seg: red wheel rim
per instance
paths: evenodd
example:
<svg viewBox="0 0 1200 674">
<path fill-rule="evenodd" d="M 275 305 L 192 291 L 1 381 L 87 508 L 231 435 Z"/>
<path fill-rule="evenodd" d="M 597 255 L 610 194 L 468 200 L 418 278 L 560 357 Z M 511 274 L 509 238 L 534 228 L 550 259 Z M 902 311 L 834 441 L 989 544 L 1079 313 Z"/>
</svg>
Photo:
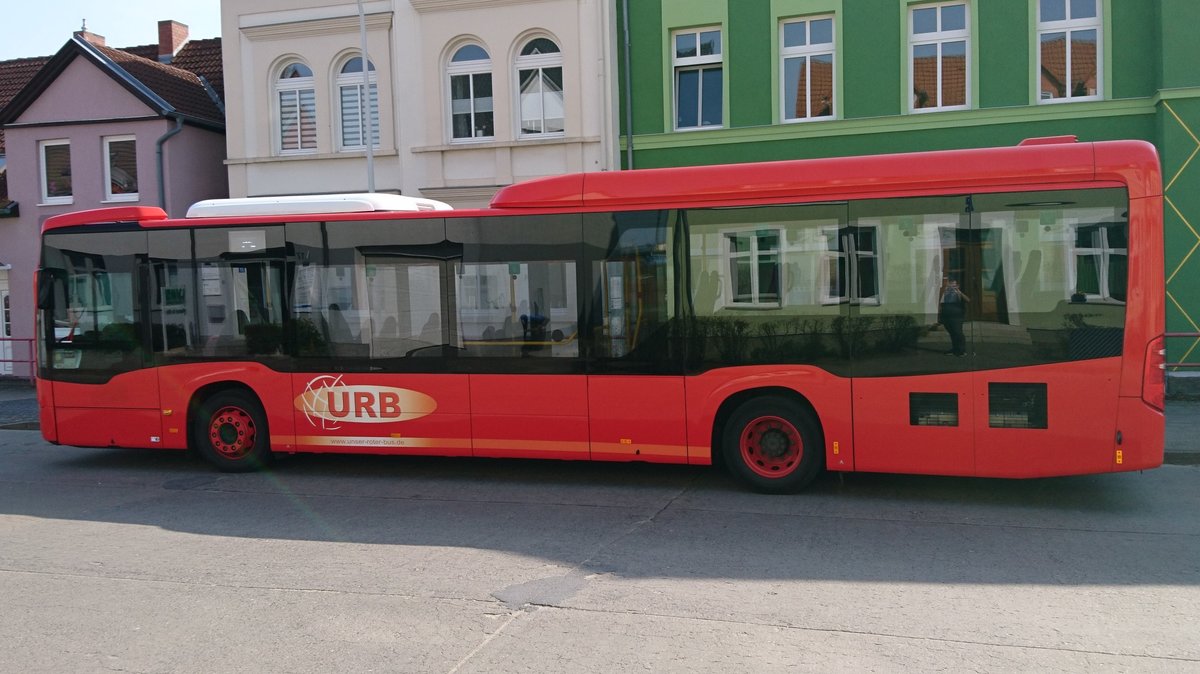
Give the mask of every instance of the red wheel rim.
<svg viewBox="0 0 1200 674">
<path fill-rule="evenodd" d="M 214 450 L 223 457 L 231 459 L 242 459 L 255 447 L 256 435 L 256 428 L 252 417 L 243 409 L 233 406 L 220 408 L 212 417 L 209 427 L 209 439 Z"/>
<path fill-rule="evenodd" d="M 740 442 L 741 457 L 745 465 L 756 474 L 769 478 L 781 478 L 795 471 L 798 467 L 803 455 L 803 442 L 800 434 L 794 425 L 785 419 L 773 416 L 764 416 L 755 419 L 746 426 L 741 435 Z"/>
</svg>

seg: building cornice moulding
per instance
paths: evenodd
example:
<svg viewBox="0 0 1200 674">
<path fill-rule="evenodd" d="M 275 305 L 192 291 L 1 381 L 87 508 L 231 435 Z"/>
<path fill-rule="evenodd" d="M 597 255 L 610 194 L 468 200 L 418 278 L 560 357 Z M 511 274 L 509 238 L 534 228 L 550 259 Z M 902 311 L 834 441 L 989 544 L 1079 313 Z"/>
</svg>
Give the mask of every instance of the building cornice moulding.
<svg viewBox="0 0 1200 674">
<path fill-rule="evenodd" d="M 315 153 L 257 157 L 232 157 L 225 160 L 225 165 L 246 165 L 280 163 L 303 161 L 345 161 L 349 160 L 362 161 L 365 156 L 365 152 L 360 150 L 335 153 L 329 153 L 319 154 Z M 376 159 L 398 156 L 396 150 L 376 150 L 373 155 Z"/>
<path fill-rule="evenodd" d="M 241 32 L 251 40 L 280 39 L 291 39 L 317 37 L 324 35 L 355 33 L 359 31 L 359 20 L 356 15 L 343 17 L 310 19 L 299 19 L 289 22 L 241 28 Z M 366 15 L 366 24 L 368 31 L 390 30 L 394 16 L 391 12 Z"/>
<path fill-rule="evenodd" d="M 410 0 L 411 5 L 419 13 L 426 13 L 439 11 L 472 10 L 534 4 L 529 0 Z M 548 0 L 532 0 L 535 2 Z"/>
<path fill-rule="evenodd" d="M 409 150 L 415 154 L 434 152 L 446 152 L 528 147 L 533 146 L 575 145 L 596 144 L 602 140 L 599 136 L 587 136 L 581 137 L 573 136 L 542 139 L 526 139 L 507 141 L 490 141 L 468 142 L 430 146 L 414 146 Z"/>
</svg>

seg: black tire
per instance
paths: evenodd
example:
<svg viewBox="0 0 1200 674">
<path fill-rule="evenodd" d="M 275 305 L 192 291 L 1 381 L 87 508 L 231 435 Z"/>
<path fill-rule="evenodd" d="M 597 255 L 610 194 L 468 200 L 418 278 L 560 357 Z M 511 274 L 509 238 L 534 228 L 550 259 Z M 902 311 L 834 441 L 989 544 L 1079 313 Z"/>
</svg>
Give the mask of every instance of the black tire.
<svg viewBox="0 0 1200 674">
<path fill-rule="evenodd" d="M 797 492 L 812 482 L 824 466 L 824 443 L 820 425 L 812 411 L 799 402 L 785 397 L 772 395 L 750 399 L 740 404 L 728 418 L 721 432 L 721 453 L 729 472 L 756 492 L 775 494 L 788 494 Z"/>
<path fill-rule="evenodd" d="M 272 456 L 267 422 L 261 405 L 255 395 L 239 390 L 226 390 L 214 394 L 205 399 L 197 408 L 192 425 L 194 446 L 202 457 L 224 472 L 242 472 L 260 470 L 270 463 Z"/>
</svg>

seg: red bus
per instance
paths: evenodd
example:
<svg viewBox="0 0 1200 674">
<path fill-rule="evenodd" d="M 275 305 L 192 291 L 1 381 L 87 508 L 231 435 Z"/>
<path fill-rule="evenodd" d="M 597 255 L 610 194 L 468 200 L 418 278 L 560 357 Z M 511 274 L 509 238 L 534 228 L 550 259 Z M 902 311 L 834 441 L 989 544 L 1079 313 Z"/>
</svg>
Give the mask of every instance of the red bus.
<svg viewBox="0 0 1200 674">
<path fill-rule="evenodd" d="M 1028 140 L 1016 147 L 571 175 L 534 180 L 502 189 L 485 210 L 460 210 L 395 194 L 204 201 L 179 220 L 149 206 L 100 209 L 47 219 L 38 285 L 41 429 L 46 440 L 64 445 L 194 449 L 225 471 L 260 468 L 277 453 L 338 452 L 723 464 L 752 488 L 768 492 L 796 492 L 823 469 L 967 476 L 1030 477 L 1141 470 L 1162 464 L 1164 295 L 1161 178 L 1154 147 L 1137 141 L 1083 143 L 1064 137 Z"/>
</svg>

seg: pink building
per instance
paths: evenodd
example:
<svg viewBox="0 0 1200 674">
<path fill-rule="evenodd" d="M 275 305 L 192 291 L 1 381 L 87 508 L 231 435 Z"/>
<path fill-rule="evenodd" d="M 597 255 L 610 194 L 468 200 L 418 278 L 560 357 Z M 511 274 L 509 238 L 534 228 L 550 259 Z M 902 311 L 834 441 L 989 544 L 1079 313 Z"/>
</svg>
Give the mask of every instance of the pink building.
<svg viewBox="0 0 1200 674">
<path fill-rule="evenodd" d="M 187 36 L 187 27 L 170 20 L 159 23 L 158 58 L 153 58 L 154 45 L 119 50 L 105 46 L 102 37 L 82 31 L 75 34 L 0 111 L 0 122 L 5 134 L 8 213 L 17 215 L 0 219 L 0 312 L 7 308 L 7 331 L 16 339 L 34 337 L 33 276 L 39 261 L 39 229 L 47 217 L 78 210 L 115 206 L 161 206 L 171 217 L 181 217 L 194 201 L 227 196 L 223 102 L 205 72 L 220 85 L 220 39 L 203 40 L 181 50 Z M 28 365 L 0 363 L 0 375 L 28 376 Z M 0 342 L 13 359 L 26 357 L 24 343 Z"/>
</svg>

